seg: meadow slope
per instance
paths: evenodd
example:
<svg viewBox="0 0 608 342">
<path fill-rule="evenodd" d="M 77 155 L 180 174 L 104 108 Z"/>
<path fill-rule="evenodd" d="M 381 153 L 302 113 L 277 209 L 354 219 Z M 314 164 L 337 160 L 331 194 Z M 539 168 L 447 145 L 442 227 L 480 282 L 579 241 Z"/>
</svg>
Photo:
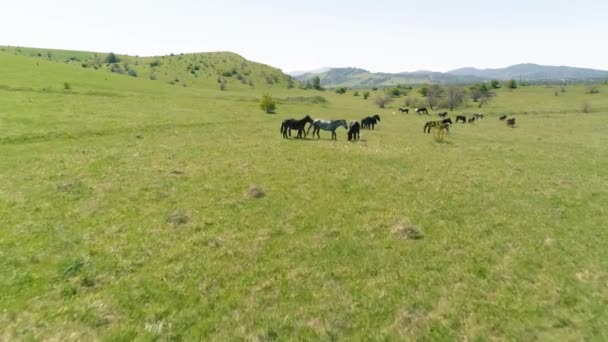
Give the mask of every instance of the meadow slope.
<svg viewBox="0 0 608 342">
<path fill-rule="evenodd" d="M 421 132 L 425 118 L 394 113 L 403 97 L 382 111 L 361 97 L 287 88 L 284 83 L 236 87 L 221 92 L 215 83 L 180 87 L 142 77 L 133 77 L 0 51 L 0 339 L 9 340 L 253 339 L 438 340 L 608 340 L 608 250 L 605 246 L 608 238 L 608 150 L 606 146 L 608 86 L 599 86 L 599 94 L 585 94 L 585 87 L 569 86 L 557 97 L 549 87 L 526 87 L 513 91 L 501 90 L 485 110 L 487 119 L 474 125 L 456 125 L 444 144 Z M 349 143 L 342 128 L 335 142 L 323 131 L 321 140 L 283 140 L 279 132 L 280 120 L 307 114 L 314 117 L 356 119 L 375 112 L 383 118 L 376 131 L 363 131 L 360 142 Z M 263 114 L 257 101 L 265 91 L 280 100 L 277 115 Z M 496 118 L 504 112 L 517 117 L 518 127 L 511 130 Z M 246 192 L 254 185 L 266 193 L 263 198 L 251 198 Z M 409 227 L 422 232 L 422 239 L 409 239 L 404 233 Z M 592 113 L 580 113 L 584 101 L 592 108 Z M 472 107 L 453 114 L 478 110 Z"/>
</svg>

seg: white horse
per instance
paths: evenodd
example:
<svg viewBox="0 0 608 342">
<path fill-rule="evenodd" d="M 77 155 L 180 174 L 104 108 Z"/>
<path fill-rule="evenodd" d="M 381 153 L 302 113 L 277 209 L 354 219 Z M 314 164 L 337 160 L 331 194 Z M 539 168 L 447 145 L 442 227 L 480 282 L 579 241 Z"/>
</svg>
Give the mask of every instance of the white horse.
<svg viewBox="0 0 608 342">
<path fill-rule="evenodd" d="M 348 130 L 347 124 L 345 120 L 329 120 L 315 119 L 312 124 L 313 130 L 313 138 L 316 132 L 318 138 L 320 138 L 319 133 L 321 129 L 332 132 L 332 140 L 337 140 L 337 135 L 335 132 L 336 129 L 341 126 Z M 310 125 L 308 129 L 310 131 Z"/>
</svg>

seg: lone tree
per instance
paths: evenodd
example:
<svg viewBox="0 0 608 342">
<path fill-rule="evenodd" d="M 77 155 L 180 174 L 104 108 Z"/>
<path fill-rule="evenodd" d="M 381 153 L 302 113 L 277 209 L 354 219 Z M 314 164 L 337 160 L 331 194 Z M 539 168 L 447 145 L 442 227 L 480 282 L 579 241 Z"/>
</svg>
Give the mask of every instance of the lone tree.
<svg viewBox="0 0 608 342">
<path fill-rule="evenodd" d="M 499 81 L 497 80 L 491 80 L 490 85 L 492 89 L 499 89 L 501 86 Z"/>
<path fill-rule="evenodd" d="M 367 100 L 370 95 L 370 92 L 369 91 L 365 91 L 364 90 L 363 95 L 364 100 Z"/>
<path fill-rule="evenodd" d="M 267 113 L 274 113 L 276 109 L 276 103 L 274 99 L 272 98 L 270 94 L 266 93 L 261 97 L 260 108 L 263 110 Z"/>
<path fill-rule="evenodd" d="M 341 95 L 345 94 L 347 90 L 347 88 L 345 87 L 341 87 L 337 88 L 335 92 Z"/>
<path fill-rule="evenodd" d="M 111 52 L 107 55 L 106 59 L 106 63 L 112 64 L 117 63 L 120 61 L 118 57 L 112 52 Z"/>
<path fill-rule="evenodd" d="M 480 83 L 482 84 L 477 84 L 470 87 L 472 101 L 479 103 L 478 107 L 482 107 L 484 105 L 488 103 L 495 94 L 491 91 L 485 83 Z"/>
<path fill-rule="evenodd" d="M 385 93 L 381 94 L 380 94 L 374 99 L 374 103 L 380 108 L 385 108 L 385 105 L 390 103 L 393 101 L 393 97 L 389 94 Z"/>
<path fill-rule="evenodd" d="M 427 102 L 430 108 L 432 109 L 439 104 L 439 102 L 445 91 L 444 90 L 440 85 L 434 84 L 429 87 L 428 88 L 426 92 Z"/>
<path fill-rule="evenodd" d="M 462 87 L 453 86 L 449 86 L 446 90 L 446 95 L 447 105 L 452 112 L 455 108 L 460 106 L 465 102 L 466 92 Z"/>
<path fill-rule="evenodd" d="M 313 89 L 318 90 L 318 91 L 325 90 L 321 87 L 320 82 L 320 78 L 319 76 L 315 76 L 312 80 L 312 85 Z"/>
<path fill-rule="evenodd" d="M 512 79 L 508 81 L 507 80 L 506 87 L 509 89 L 516 89 L 518 86 L 517 82 L 515 81 L 517 80 Z"/>
</svg>

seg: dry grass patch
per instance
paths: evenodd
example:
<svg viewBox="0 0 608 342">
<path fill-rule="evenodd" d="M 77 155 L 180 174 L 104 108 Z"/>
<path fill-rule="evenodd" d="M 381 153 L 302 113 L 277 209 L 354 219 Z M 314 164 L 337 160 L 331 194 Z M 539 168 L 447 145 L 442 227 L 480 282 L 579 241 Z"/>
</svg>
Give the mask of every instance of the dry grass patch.
<svg viewBox="0 0 608 342">
<path fill-rule="evenodd" d="M 247 192 L 247 196 L 250 198 L 262 198 L 266 196 L 265 192 L 258 186 L 256 185 L 252 185 L 248 188 Z"/>
<path fill-rule="evenodd" d="M 417 240 L 421 239 L 424 237 L 420 227 L 409 223 L 406 221 L 402 221 L 392 226 L 391 231 L 394 235 L 400 238 L 406 239 Z"/>
</svg>

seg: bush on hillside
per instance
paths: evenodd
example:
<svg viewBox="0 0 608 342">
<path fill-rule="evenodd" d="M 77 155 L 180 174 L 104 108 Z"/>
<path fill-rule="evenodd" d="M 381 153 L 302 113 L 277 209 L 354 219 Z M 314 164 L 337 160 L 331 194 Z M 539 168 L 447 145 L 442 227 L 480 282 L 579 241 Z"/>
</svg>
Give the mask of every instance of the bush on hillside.
<svg viewBox="0 0 608 342">
<path fill-rule="evenodd" d="M 370 92 L 369 91 L 365 91 L 364 93 L 363 91 L 363 97 L 366 101 L 369 97 L 370 95 Z"/>
<path fill-rule="evenodd" d="M 385 108 L 385 106 L 393 101 L 393 97 L 388 94 L 384 93 L 379 95 L 374 99 L 374 103 L 380 108 Z"/>
<path fill-rule="evenodd" d="M 107 64 L 108 63 L 111 64 L 118 63 L 120 60 L 114 53 L 110 52 L 107 56 L 105 60 Z"/>
<path fill-rule="evenodd" d="M 274 113 L 276 109 L 276 103 L 274 99 L 272 98 L 270 94 L 266 93 L 261 97 L 260 108 L 263 110 L 267 113 Z"/>
<path fill-rule="evenodd" d="M 347 89 L 346 87 L 340 87 L 335 90 L 336 93 L 342 95 L 346 93 Z"/>
<path fill-rule="evenodd" d="M 510 79 L 512 80 L 507 81 L 506 86 L 509 89 L 516 89 L 518 86 L 517 81 L 513 80 L 515 79 Z"/>
<path fill-rule="evenodd" d="M 137 77 L 137 72 L 135 70 L 131 69 L 128 70 L 128 75 L 133 77 Z"/>
</svg>

